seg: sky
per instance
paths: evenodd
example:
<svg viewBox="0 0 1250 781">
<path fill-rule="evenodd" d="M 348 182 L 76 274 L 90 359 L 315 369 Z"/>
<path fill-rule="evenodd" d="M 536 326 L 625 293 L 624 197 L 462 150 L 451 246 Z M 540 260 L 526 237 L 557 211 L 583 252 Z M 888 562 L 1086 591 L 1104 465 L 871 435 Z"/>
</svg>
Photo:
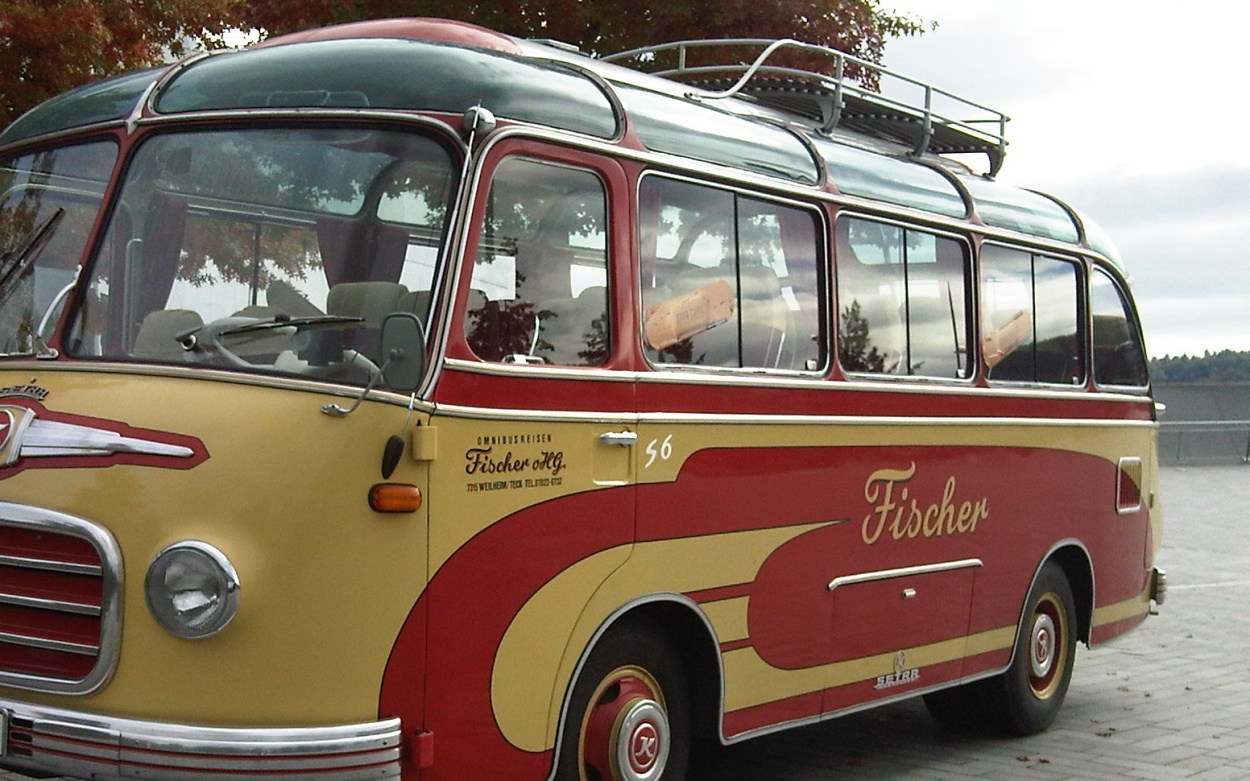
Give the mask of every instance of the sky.
<svg viewBox="0 0 1250 781">
<path fill-rule="evenodd" d="M 939 25 L 918 38 L 893 39 L 885 45 L 884 66 L 1008 114 L 1009 149 L 998 180 L 1051 193 L 1079 209 L 1110 234 L 1127 265 L 1151 357 L 1250 349 L 1250 102 L 1234 84 L 1249 75 L 1250 3 L 1202 0 L 1167 5 L 1128 0 L 885 0 L 883 7 Z"/>
</svg>

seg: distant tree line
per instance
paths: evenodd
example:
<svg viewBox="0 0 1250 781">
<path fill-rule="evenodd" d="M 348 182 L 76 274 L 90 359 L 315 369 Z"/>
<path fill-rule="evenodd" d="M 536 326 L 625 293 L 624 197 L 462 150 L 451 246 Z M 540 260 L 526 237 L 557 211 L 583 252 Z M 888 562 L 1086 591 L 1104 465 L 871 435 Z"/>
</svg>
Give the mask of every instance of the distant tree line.
<svg viewBox="0 0 1250 781">
<path fill-rule="evenodd" d="M 1206 352 L 1201 356 L 1165 356 L 1151 361 L 1151 377 L 1155 384 L 1250 382 L 1250 351 L 1224 350 L 1216 353 Z"/>
</svg>

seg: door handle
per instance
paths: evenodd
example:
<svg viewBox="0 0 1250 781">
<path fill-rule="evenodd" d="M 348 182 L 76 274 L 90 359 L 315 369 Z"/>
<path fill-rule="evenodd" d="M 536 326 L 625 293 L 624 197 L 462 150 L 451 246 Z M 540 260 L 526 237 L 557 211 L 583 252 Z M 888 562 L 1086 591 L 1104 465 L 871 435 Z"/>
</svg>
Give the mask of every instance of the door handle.
<svg viewBox="0 0 1250 781">
<path fill-rule="evenodd" d="M 606 445 L 617 445 L 623 447 L 630 447 L 637 443 L 638 437 L 637 433 L 629 431 L 622 431 L 618 432 L 606 432 L 599 435 L 600 442 Z"/>
</svg>

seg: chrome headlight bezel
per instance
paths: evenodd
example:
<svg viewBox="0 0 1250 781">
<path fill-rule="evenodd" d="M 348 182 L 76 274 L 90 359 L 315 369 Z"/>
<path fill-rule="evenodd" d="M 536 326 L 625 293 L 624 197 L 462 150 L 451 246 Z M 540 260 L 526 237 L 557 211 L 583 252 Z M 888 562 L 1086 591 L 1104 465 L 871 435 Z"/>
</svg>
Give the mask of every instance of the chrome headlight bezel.
<svg viewBox="0 0 1250 781">
<path fill-rule="evenodd" d="M 240 581 L 235 569 L 227 557 L 213 545 L 199 541 L 183 541 L 167 547 L 156 556 L 147 571 L 144 588 L 150 613 L 160 625 L 172 634 L 183 639 L 202 639 L 218 634 L 232 621 L 237 613 L 240 597 Z M 209 609 L 192 615 L 191 608 L 179 609 L 176 600 L 196 591 L 203 595 L 194 609 L 207 605 Z M 199 588 L 169 589 L 170 577 L 188 579 L 190 584 Z"/>
</svg>

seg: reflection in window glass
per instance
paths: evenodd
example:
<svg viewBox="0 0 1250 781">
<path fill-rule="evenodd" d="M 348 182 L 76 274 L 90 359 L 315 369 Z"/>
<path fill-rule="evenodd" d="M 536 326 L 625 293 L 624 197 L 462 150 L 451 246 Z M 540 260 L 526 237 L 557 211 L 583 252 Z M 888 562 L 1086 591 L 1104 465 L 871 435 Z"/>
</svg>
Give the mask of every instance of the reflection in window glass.
<svg viewBox="0 0 1250 781">
<path fill-rule="evenodd" d="M 1093 318 L 1094 378 L 1098 384 L 1142 387 L 1148 383 L 1147 366 L 1143 346 L 1130 305 L 1113 280 L 1100 269 L 1096 269 L 1091 279 L 1091 306 Z"/>
<path fill-rule="evenodd" d="M 969 278 L 967 254 L 962 243 L 922 231 L 859 219 L 845 219 L 838 223 L 838 265 L 839 359 L 846 372 L 952 378 L 965 378 L 971 375 L 967 353 L 968 316 L 967 297 Z"/>
<path fill-rule="evenodd" d="M 817 137 L 813 140 L 824 157 L 832 181 L 842 193 L 913 207 L 953 217 L 963 217 L 968 211 L 961 194 L 952 182 L 936 170 L 910 159 L 889 156 L 863 150 Z"/>
<path fill-rule="evenodd" d="M 640 208 L 644 345 L 648 359 L 657 364 L 812 371 L 823 367 L 820 327 L 820 294 L 815 221 L 808 212 L 710 187 L 652 177 L 642 182 Z"/>
<path fill-rule="evenodd" d="M 798 135 L 772 123 L 753 121 L 702 103 L 682 100 L 617 83 L 613 86 L 630 116 L 633 129 L 647 149 L 729 166 L 772 177 L 779 177 L 806 184 L 815 184 L 820 180 L 816 160 Z"/>
<path fill-rule="evenodd" d="M 88 288 L 65 346 L 70 355 L 269 373 L 363 385 L 376 378 L 381 364 L 380 328 L 390 313 L 410 313 L 424 319 L 433 293 L 428 286 L 444 232 L 454 178 L 446 149 L 427 137 L 384 130 L 290 127 L 171 133 L 149 137 L 136 151 L 100 247 L 87 276 Z M 409 274 L 409 259 L 423 253 L 429 268 L 426 274 Z"/>
<path fill-rule="evenodd" d="M 1075 222 L 1065 208 L 1051 198 L 1035 192 L 1016 188 L 997 182 L 977 177 L 962 177 L 962 181 L 973 197 L 978 216 L 988 225 L 1004 228 L 1074 244 L 1079 238 Z"/>
<path fill-rule="evenodd" d="M 467 342 L 479 359 L 498 362 L 576 366 L 600 366 L 607 362 L 610 347 L 607 299 L 607 243 L 606 198 L 602 181 L 592 172 L 515 157 L 503 162 L 496 171 L 486 208 L 466 308 L 464 325 Z"/>
<path fill-rule="evenodd" d="M 50 335 L 67 300 L 70 285 L 75 281 L 88 234 L 99 208 L 105 181 L 111 170 L 118 147 L 108 142 L 48 150 L 0 161 L 0 354 L 31 354 Z"/>
<path fill-rule="evenodd" d="M 1076 264 L 1019 250 L 987 245 L 982 250 L 982 351 L 990 380 L 1076 385 L 1083 384 L 1084 376 L 1079 326 L 1079 278 Z"/>
</svg>

